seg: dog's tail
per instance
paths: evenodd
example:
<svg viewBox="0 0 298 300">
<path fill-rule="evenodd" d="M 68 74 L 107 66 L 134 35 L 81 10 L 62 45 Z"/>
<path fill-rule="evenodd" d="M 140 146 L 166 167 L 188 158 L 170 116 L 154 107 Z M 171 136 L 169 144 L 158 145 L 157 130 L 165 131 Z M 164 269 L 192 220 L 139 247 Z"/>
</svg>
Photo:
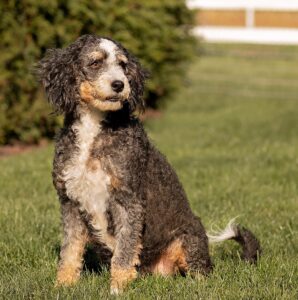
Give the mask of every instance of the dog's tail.
<svg viewBox="0 0 298 300">
<path fill-rule="evenodd" d="M 214 232 L 214 230 L 212 234 L 207 234 L 209 243 L 217 243 L 232 239 L 239 243 L 241 246 L 243 251 L 241 257 L 245 260 L 254 263 L 256 262 L 258 257 L 261 253 L 261 249 L 260 244 L 258 240 L 251 231 L 240 225 L 235 223 L 235 219 L 230 220 L 228 224 L 225 229 L 219 232 Z"/>
</svg>

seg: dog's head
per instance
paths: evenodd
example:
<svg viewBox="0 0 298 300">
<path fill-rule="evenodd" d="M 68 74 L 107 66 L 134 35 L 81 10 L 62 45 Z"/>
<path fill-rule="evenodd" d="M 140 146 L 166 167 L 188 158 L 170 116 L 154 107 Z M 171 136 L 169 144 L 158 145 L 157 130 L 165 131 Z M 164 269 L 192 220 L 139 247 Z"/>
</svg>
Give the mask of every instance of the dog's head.
<svg viewBox="0 0 298 300">
<path fill-rule="evenodd" d="M 45 89 L 49 101 L 55 108 L 58 113 L 70 113 L 83 102 L 101 111 L 116 111 L 121 109 L 126 101 L 131 111 L 144 109 L 144 103 L 142 97 L 144 86 L 144 82 L 146 75 L 136 58 L 132 55 L 119 43 L 107 38 L 103 38 L 93 35 L 84 35 L 77 40 L 65 49 L 52 49 L 47 51 L 46 55 L 39 63 L 37 69 L 37 73 Z"/>
</svg>

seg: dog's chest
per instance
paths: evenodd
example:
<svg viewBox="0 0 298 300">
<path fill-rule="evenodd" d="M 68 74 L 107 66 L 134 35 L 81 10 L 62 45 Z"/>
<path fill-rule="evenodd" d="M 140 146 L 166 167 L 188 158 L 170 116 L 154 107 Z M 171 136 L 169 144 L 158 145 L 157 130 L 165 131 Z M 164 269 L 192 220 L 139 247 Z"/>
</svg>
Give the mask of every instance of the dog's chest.
<svg viewBox="0 0 298 300">
<path fill-rule="evenodd" d="M 70 199 L 78 202 L 82 211 L 87 214 L 88 220 L 94 231 L 93 233 L 98 233 L 103 241 L 111 248 L 113 248 L 111 238 L 107 232 L 108 222 L 107 223 L 106 212 L 108 203 L 110 178 L 107 173 L 103 170 L 99 160 L 92 159 L 90 156 L 90 152 L 94 142 L 94 140 L 101 130 L 99 122 L 100 120 L 99 115 L 95 114 L 84 114 L 79 121 L 73 125 L 73 128 L 76 132 L 76 142 L 77 148 L 72 157 L 66 165 L 63 171 L 63 178 L 65 185 L 67 195 Z"/>
</svg>

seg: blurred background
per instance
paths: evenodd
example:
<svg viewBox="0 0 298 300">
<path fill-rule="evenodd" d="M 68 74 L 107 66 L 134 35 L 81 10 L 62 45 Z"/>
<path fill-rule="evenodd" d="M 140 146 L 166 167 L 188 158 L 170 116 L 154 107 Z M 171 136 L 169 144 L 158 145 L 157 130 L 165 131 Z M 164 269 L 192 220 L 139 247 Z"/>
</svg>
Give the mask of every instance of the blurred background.
<svg viewBox="0 0 298 300">
<path fill-rule="evenodd" d="M 296 0 L 201 0 L 188 0 L 188 7 L 199 10 L 196 14 L 196 25 L 200 25 L 194 29 L 195 34 L 203 36 L 206 40 L 218 42 L 222 41 L 254 43 L 269 44 L 288 44 L 298 45 L 298 1 Z"/>
<path fill-rule="evenodd" d="M 0 2 L 1 38 L 0 77 L 0 144 L 23 143 L 36 143 L 42 138 L 51 138 L 59 125 L 59 118 L 48 117 L 51 110 L 45 103 L 43 94 L 33 74 L 34 64 L 44 55 L 46 48 L 63 47 L 74 41 L 82 34 L 91 33 L 110 37 L 120 42 L 140 59 L 142 64 L 150 71 L 151 77 L 147 85 L 146 97 L 148 106 L 156 109 L 162 101 L 170 92 L 175 90 L 185 72 L 185 66 L 194 55 L 196 47 L 195 38 L 189 34 L 190 27 L 193 23 L 194 12 L 188 9 L 184 1 L 180 0 L 161 1 L 157 0 L 145 1 L 120 0 L 102 1 L 98 0 L 68 1 L 56 0 L 50 1 L 28 0 L 5 0 Z"/>
<path fill-rule="evenodd" d="M 166 107 L 164 106 L 183 84 L 187 84 L 189 67 L 195 60 L 206 55 L 225 52 L 230 57 L 241 50 L 242 55 L 247 50 L 265 58 L 267 54 L 287 58 L 295 56 L 295 51 L 288 51 L 287 47 L 279 48 L 269 47 L 260 51 L 260 46 L 252 49 L 251 44 L 268 45 L 284 44 L 289 45 L 298 44 L 298 1 L 274 0 L 191 0 L 187 1 L 177 0 L 160 1 L 156 0 L 144 1 L 120 0 L 103 1 L 97 0 L 80 1 L 70 0 L 66 1 L 6 0 L 0 2 L 1 36 L 0 47 L 1 51 L 0 62 L 0 145 L 23 144 L 36 144 L 53 137 L 61 123 L 61 118 L 49 116 L 51 109 L 44 100 L 44 95 L 34 76 L 34 65 L 44 55 L 46 48 L 64 47 L 83 34 L 90 33 L 111 37 L 121 42 L 140 59 L 142 64 L 150 71 L 151 77 L 147 84 L 146 99 L 148 107 L 155 110 Z M 250 43 L 246 46 L 219 48 L 214 43 Z"/>
</svg>

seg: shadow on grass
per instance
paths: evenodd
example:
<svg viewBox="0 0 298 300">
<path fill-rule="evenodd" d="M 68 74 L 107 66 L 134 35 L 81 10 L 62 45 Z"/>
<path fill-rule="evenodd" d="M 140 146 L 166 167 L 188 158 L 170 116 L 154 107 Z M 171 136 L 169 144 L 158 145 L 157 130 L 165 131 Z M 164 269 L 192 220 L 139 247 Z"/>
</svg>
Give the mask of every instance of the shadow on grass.
<svg viewBox="0 0 298 300">
<path fill-rule="evenodd" d="M 88 245 L 84 255 L 83 262 L 84 260 L 83 267 L 83 272 L 88 272 L 100 274 L 106 270 L 109 269 L 111 260 L 112 254 L 109 250 L 102 245 L 100 244 L 97 244 L 93 245 Z M 61 248 L 60 244 L 57 243 L 53 248 L 54 252 L 57 257 L 59 257 Z"/>
</svg>

